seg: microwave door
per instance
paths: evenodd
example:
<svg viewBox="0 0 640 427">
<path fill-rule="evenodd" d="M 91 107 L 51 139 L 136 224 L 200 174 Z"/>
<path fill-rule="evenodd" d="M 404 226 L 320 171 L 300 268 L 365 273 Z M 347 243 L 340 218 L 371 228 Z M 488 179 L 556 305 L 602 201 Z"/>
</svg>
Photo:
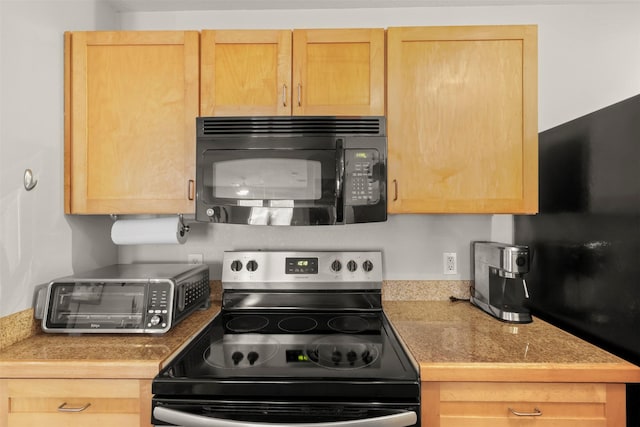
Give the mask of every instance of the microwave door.
<svg viewBox="0 0 640 427">
<path fill-rule="evenodd" d="M 336 222 L 336 190 L 339 180 L 335 150 L 246 149 L 242 150 L 208 150 L 202 155 L 199 180 L 201 179 L 198 196 L 207 216 L 214 222 L 223 222 L 264 225 L 293 225 L 330 224 Z"/>
</svg>

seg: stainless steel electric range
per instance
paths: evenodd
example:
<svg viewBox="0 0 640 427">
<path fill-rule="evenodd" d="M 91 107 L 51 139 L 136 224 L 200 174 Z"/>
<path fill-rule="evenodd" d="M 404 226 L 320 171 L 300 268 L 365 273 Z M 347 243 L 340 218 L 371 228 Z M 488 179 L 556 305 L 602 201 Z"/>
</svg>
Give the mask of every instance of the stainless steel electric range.
<svg viewBox="0 0 640 427">
<path fill-rule="evenodd" d="M 382 257 L 380 252 L 244 252 L 225 252 L 223 262 L 223 299 L 221 311 L 212 321 L 153 381 L 153 424 L 158 425 L 225 427 L 277 426 L 316 427 L 400 427 L 419 426 L 419 378 L 417 366 L 402 344 L 382 310 L 381 296 L 382 278 Z"/>
</svg>

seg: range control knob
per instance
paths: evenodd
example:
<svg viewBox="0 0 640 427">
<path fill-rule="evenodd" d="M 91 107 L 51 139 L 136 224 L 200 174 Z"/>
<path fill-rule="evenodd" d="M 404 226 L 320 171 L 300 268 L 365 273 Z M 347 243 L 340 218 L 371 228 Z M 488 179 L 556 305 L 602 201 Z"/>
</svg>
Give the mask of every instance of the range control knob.
<svg viewBox="0 0 640 427">
<path fill-rule="evenodd" d="M 342 353 L 338 350 L 334 350 L 332 353 L 331 359 L 334 363 L 334 364 L 338 365 L 342 359 Z"/>
<path fill-rule="evenodd" d="M 356 262 L 352 260 L 350 260 L 347 264 L 347 268 L 350 272 L 354 272 L 357 270 L 357 266 L 358 267 Z"/>
<path fill-rule="evenodd" d="M 231 357 L 233 361 L 234 365 L 238 365 L 239 363 L 244 357 L 243 353 L 239 352 L 240 351 L 235 351 L 232 355 Z"/>
<path fill-rule="evenodd" d="M 367 260 L 363 262 L 362 267 L 365 272 L 369 272 L 373 270 L 373 263 L 369 260 Z"/>
<path fill-rule="evenodd" d="M 247 356 L 247 360 L 249 361 L 250 365 L 254 365 L 254 363 L 258 360 L 259 356 L 260 355 L 256 352 L 253 351 L 249 352 Z"/>
<path fill-rule="evenodd" d="M 231 270 L 235 272 L 242 270 L 243 265 L 241 261 L 237 260 L 234 260 L 231 264 Z"/>
<path fill-rule="evenodd" d="M 357 359 L 357 357 L 358 357 L 356 352 L 352 350 L 350 350 L 347 354 L 347 359 L 350 364 L 353 365 Z"/>
<path fill-rule="evenodd" d="M 152 326 L 156 326 L 161 323 L 162 319 L 162 317 L 156 314 L 157 315 L 153 315 L 150 319 L 149 322 Z"/>
<path fill-rule="evenodd" d="M 258 267 L 258 263 L 254 260 L 250 260 L 249 262 L 248 260 L 246 267 L 248 271 L 252 272 L 256 271 Z"/>
<path fill-rule="evenodd" d="M 339 272 L 342 268 L 342 265 L 340 261 L 338 260 L 334 260 L 331 265 L 331 270 L 335 272 Z"/>
</svg>

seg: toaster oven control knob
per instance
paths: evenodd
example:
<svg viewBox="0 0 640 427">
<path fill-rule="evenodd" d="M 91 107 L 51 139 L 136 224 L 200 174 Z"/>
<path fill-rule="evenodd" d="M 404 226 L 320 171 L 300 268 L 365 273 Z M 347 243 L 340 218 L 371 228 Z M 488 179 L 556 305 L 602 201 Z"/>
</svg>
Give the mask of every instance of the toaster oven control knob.
<svg viewBox="0 0 640 427">
<path fill-rule="evenodd" d="M 232 353 L 231 357 L 233 361 L 234 365 L 238 365 L 241 360 L 242 360 L 244 356 L 243 353 L 239 352 L 240 351 L 236 351 Z"/>
<path fill-rule="evenodd" d="M 246 267 L 248 271 L 252 272 L 256 271 L 258 267 L 258 263 L 254 260 L 250 260 L 249 262 L 248 260 Z"/>
<path fill-rule="evenodd" d="M 231 269 L 232 271 L 237 272 L 241 270 L 243 266 L 241 261 L 237 260 L 234 260 L 231 264 Z"/>
<path fill-rule="evenodd" d="M 256 352 L 253 351 L 249 352 L 247 356 L 247 360 L 249 361 L 250 365 L 254 365 L 254 363 L 258 360 L 259 356 L 260 355 Z"/>
<path fill-rule="evenodd" d="M 338 272 L 342 269 L 342 265 L 340 261 L 338 260 L 334 260 L 331 265 L 331 270 L 334 272 Z"/>
<path fill-rule="evenodd" d="M 162 317 L 156 314 L 157 315 L 153 315 L 150 319 L 149 322 L 152 326 L 156 326 L 161 323 L 162 319 Z"/>
<path fill-rule="evenodd" d="M 370 260 L 366 260 L 365 262 L 364 260 L 362 267 L 365 272 L 369 272 L 373 270 L 373 264 Z"/>
<path fill-rule="evenodd" d="M 357 264 L 355 261 L 351 260 L 347 263 L 347 269 L 351 272 L 355 272 L 357 269 Z"/>
<path fill-rule="evenodd" d="M 516 259 L 516 265 L 520 267 L 523 267 L 526 263 L 526 258 L 523 256 L 518 256 Z"/>
</svg>

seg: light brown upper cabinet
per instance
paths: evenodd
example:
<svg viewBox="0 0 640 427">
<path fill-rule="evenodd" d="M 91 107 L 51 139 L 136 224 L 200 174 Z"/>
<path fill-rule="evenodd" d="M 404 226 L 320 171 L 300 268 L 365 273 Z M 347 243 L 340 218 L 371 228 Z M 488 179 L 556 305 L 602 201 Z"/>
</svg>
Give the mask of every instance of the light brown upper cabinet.
<svg viewBox="0 0 640 427">
<path fill-rule="evenodd" d="M 74 32 L 65 34 L 65 212 L 75 214 L 194 213 L 193 197 L 195 173 L 195 119 L 199 113 L 199 33 L 190 31 L 120 31 L 116 32 Z"/>
<path fill-rule="evenodd" d="M 384 29 L 313 29 L 309 30 L 280 31 L 262 30 L 230 30 L 202 31 L 201 72 L 201 116 L 273 115 L 332 115 L 339 116 L 362 115 L 384 115 Z"/>
<path fill-rule="evenodd" d="M 389 213 L 535 213 L 538 209 L 537 81 L 537 26 L 472 26 L 468 27 L 419 27 L 389 28 L 387 32 L 387 96 Z"/>
</svg>

